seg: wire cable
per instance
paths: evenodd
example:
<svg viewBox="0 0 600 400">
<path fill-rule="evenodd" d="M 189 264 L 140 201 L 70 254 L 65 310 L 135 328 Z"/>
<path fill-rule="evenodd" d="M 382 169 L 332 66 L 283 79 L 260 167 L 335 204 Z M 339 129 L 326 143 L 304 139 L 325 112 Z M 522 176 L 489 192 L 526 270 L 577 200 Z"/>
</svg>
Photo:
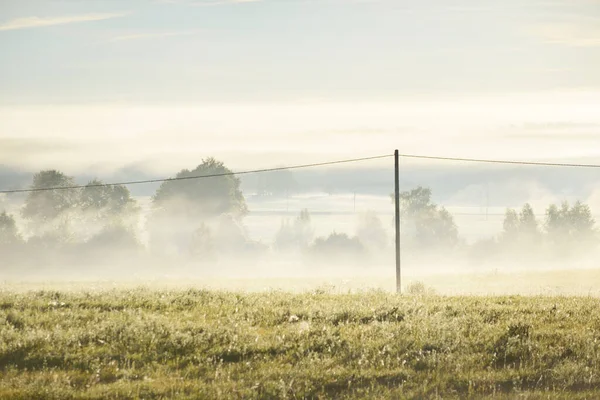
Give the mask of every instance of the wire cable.
<svg viewBox="0 0 600 400">
<path fill-rule="evenodd" d="M 357 162 L 393 157 L 393 154 L 382 155 L 369 157 L 349 159 L 333 161 L 300 165 L 243 171 L 237 172 L 214 174 L 183 177 L 153 179 L 110 183 L 92 184 L 42 188 L 21 189 L 9 190 L 1 190 L 0 194 L 23 193 L 57 190 L 67 190 L 88 188 L 101 187 L 155 183 L 196 179 L 220 177 L 279 171 L 332 165 Z"/>
<path fill-rule="evenodd" d="M 501 164 L 524 165 L 559 167 L 567 167 L 590 168 L 600 168 L 600 164 L 588 164 L 566 163 L 537 162 L 531 161 L 516 161 L 508 160 L 486 159 L 463 158 L 453 157 L 431 156 L 408 154 L 399 154 L 399 157 L 405 158 L 424 159 L 437 160 L 454 161 L 469 162 L 486 163 Z"/>
<path fill-rule="evenodd" d="M 187 177 L 165 178 L 109 183 L 42 188 L 6 190 L 1 190 L 0 194 L 21 193 L 56 190 L 63 190 L 113 186 L 124 185 L 132 185 L 196 179 L 219 177 L 250 174 L 315 167 L 372 160 L 393 157 L 392 154 L 376 156 L 316 163 L 281 167 L 226 173 L 194 176 Z M 600 164 L 562 163 L 543 162 L 489 159 L 466 158 L 409 154 L 399 154 L 399 157 L 404 158 L 422 159 L 452 161 L 484 163 L 499 164 L 522 165 L 552 167 L 596 168 L 600 168 Z"/>
</svg>

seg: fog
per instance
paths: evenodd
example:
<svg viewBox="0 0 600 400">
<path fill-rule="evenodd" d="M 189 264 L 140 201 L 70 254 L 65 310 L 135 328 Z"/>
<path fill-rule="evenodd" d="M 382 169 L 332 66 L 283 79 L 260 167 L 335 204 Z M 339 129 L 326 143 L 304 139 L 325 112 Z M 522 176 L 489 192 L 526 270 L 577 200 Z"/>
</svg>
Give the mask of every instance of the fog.
<svg viewBox="0 0 600 400">
<path fill-rule="evenodd" d="M 160 287 L 194 286 L 243 290 L 305 290 L 325 287 L 338 291 L 373 289 L 395 290 L 394 234 L 391 171 L 357 166 L 249 175 L 241 177 L 204 178 L 164 183 L 151 194 L 148 188 L 136 196 L 123 186 L 92 187 L 74 190 L 55 190 L 0 196 L 0 279 L 6 287 L 98 287 L 150 285 Z M 415 282 L 422 282 L 440 294 L 600 294 L 600 286 L 595 283 L 600 243 L 595 223 L 600 211 L 600 193 L 594 176 L 583 169 L 556 168 L 547 172 L 528 166 L 494 167 L 457 165 L 446 162 L 423 165 L 403 159 L 402 185 L 401 276 L 405 292 Z M 206 160 L 195 171 L 206 175 Z M 561 175 L 562 183 L 547 177 Z M 510 222 L 509 209 L 514 209 L 514 219 Z"/>
</svg>

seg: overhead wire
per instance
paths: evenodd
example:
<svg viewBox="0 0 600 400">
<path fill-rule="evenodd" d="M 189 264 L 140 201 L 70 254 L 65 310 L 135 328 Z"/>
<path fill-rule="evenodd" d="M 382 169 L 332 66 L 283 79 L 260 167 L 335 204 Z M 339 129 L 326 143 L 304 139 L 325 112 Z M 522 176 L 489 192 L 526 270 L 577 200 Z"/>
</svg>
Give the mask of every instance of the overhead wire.
<svg viewBox="0 0 600 400">
<path fill-rule="evenodd" d="M 260 173 L 316 167 L 373 160 L 393 157 L 393 153 L 375 156 L 340 160 L 325 162 L 271 168 L 214 174 L 198 175 L 185 177 L 163 178 L 107 183 L 50 187 L 44 188 L 17 189 L 7 190 L 0 190 L 0 194 L 23 193 L 57 190 L 64 190 L 127 185 L 133 185 L 188 180 Z M 600 164 L 570 163 L 546 162 L 473 158 L 437 156 L 410 154 L 399 154 L 399 158 L 404 158 L 436 160 L 500 164 L 554 167 L 591 168 L 600 168 Z"/>
<path fill-rule="evenodd" d="M 59 186 L 43 188 L 18 189 L 8 190 L 0 190 L 0 194 L 23 193 L 57 190 L 68 190 L 88 188 L 115 186 L 120 186 L 166 182 L 220 177 L 279 171 L 333 165 L 373 160 L 393 157 L 393 154 L 387 154 L 376 156 L 340 160 L 325 162 L 280 167 L 233 172 L 182 177 L 150 179 L 109 183 L 102 183 L 83 185 Z"/>
<path fill-rule="evenodd" d="M 501 164 L 524 165 L 555 167 L 565 167 L 588 168 L 600 168 L 600 164 L 565 163 L 549 162 L 524 161 L 512 160 L 490 159 L 464 158 L 455 157 L 433 156 L 408 154 L 399 154 L 399 157 L 404 158 L 439 160 L 450 161 L 471 162 L 484 163 Z"/>
</svg>

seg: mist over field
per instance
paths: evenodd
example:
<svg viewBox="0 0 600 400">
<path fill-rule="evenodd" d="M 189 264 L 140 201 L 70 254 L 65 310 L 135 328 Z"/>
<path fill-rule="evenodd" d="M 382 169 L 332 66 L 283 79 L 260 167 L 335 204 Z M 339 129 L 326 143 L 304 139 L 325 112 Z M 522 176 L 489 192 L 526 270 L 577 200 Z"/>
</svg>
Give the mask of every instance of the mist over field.
<svg viewBox="0 0 600 400">
<path fill-rule="evenodd" d="M 377 288 L 392 290 L 395 282 L 393 204 L 393 157 L 388 157 L 388 168 L 363 165 L 278 171 L 252 174 L 126 186 L 95 186 L 103 182 L 85 175 L 70 177 L 59 171 L 42 171 L 28 178 L 12 171 L 7 174 L 19 189 L 83 185 L 84 188 L 9 194 L 2 195 L 2 280 L 7 284 L 88 283 L 193 285 L 251 290 L 279 289 L 298 290 L 330 285 L 341 290 Z M 595 222 L 600 203 L 596 177 L 585 169 L 530 166 L 490 166 L 443 161 L 423 165 L 410 159 L 401 159 L 401 247 L 403 287 L 422 281 L 441 293 L 600 293 L 600 289 L 590 282 L 600 250 Z M 171 176 L 186 177 L 231 171 L 221 162 L 208 158 L 199 165 Z M 570 272 L 589 271 L 578 280 L 566 282 L 562 277 Z M 125 180 L 140 179 L 135 175 L 120 176 Z M 521 276 L 530 274 L 525 285 Z"/>
</svg>

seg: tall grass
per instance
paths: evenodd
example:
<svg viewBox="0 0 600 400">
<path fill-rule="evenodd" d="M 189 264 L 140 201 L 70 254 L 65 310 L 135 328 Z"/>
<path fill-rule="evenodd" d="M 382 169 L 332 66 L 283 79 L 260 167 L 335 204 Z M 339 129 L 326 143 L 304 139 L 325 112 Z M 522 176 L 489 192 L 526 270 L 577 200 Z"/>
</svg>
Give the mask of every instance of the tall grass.
<svg viewBox="0 0 600 400">
<path fill-rule="evenodd" d="M 55 291 L 0 293 L 0 398 L 308 398 L 515 398 L 595 398 L 600 387 L 600 316 L 598 299 L 567 297 L 475 297 L 397 296 L 377 291 L 359 294 L 332 294 L 325 290 L 301 294 L 275 292 L 254 294 L 203 290 L 136 290 L 70 293 Z"/>
</svg>

